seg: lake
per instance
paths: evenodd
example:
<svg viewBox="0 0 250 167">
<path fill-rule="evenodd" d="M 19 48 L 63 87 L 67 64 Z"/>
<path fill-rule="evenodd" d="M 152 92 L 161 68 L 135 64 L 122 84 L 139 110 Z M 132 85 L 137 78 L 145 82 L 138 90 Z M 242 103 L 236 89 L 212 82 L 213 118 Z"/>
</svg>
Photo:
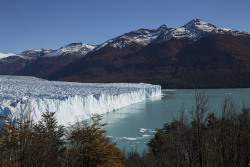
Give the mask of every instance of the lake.
<svg viewBox="0 0 250 167">
<path fill-rule="evenodd" d="M 140 153 L 147 148 L 146 144 L 154 135 L 156 128 L 162 128 L 163 124 L 170 122 L 176 117 L 181 108 L 184 103 L 185 110 L 191 109 L 194 104 L 195 100 L 194 95 L 196 90 L 188 89 L 177 89 L 173 90 L 171 89 L 169 90 L 162 90 L 162 97 L 147 100 L 140 103 L 137 103 L 109 113 L 103 114 L 103 122 L 108 123 L 108 124 L 105 128 L 108 132 L 107 136 L 111 137 L 115 141 L 117 142 L 117 147 L 123 150 L 127 151 L 136 150 Z M 246 88 L 244 89 L 212 89 L 200 90 L 205 92 L 209 97 L 210 111 L 218 111 L 221 107 L 223 100 L 227 97 L 231 97 L 238 105 L 242 106 L 243 100 L 247 106 L 250 106 L 250 88 Z"/>
</svg>

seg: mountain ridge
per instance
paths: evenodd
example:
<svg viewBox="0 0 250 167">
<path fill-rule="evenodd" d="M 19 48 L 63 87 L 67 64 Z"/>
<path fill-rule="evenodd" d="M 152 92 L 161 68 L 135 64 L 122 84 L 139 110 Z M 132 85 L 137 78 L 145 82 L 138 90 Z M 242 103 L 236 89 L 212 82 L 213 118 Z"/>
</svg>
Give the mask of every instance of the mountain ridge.
<svg viewBox="0 0 250 167">
<path fill-rule="evenodd" d="M 250 57 L 248 53 L 250 53 L 250 33 L 226 28 L 218 28 L 212 24 L 198 19 L 194 19 L 182 26 L 177 28 L 168 28 L 165 24 L 155 29 L 146 29 L 144 28 L 132 31 L 106 41 L 101 44 L 96 46 L 80 43 L 73 43 L 62 47 L 56 50 L 44 50 L 48 53 L 43 55 L 39 52 L 38 57 L 34 54 L 32 59 L 22 62 L 24 66 L 13 72 L 13 69 L 11 74 L 22 75 L 30 75 L 53 80 L 59 80 L 81 82 L 145 82 L 163 85 L 163 88 L 208 88 L 231 87 L 247 87 L 250 83 L 248 77 L 250 73 Z M 212 73 L 219 80 L 217 85 L 215 80 L 207 83 L 205 77 L 211 77 Z M 237 70 L 236 64 L 243 66 Z M 243 76 L 240 77 L 233 71 L 236 71 Z M 223 83 L 222 78 L 228 83 Z M 225 77 L 229 75 L 232 79 Z M 211 72 L 210 68 L 215 70 Z M 2 69 L 0 68 L 0 74 Z"/>
<path fill-rule="evenodd" d="M 198 19 L 193 19 L 184 25 L 180 27 L 176 28 L 169 28 L 164 24 L 159 27 L 155 29 L 149 29 L 143 28 L 125 33 L 124 34 L 108 40 L 101 44 L 97 45 L 93 45 L 79 42 L 77 43 L 73 43 L 63 46 L 56 50 L 50 49 L 33 50 L 29 49 L 18 54 L 9 53 L 5 54 L 6 53 L 0 53 L 0 60 L 6 57 L 15 56 L 32 57 L 26 54 L 32 55 L 36 55 L 38 53 L 50 57 L 55 56 L 59 56 L 63 54 L 71 53 L 80 51 L 81 49 L 87 52 L 80 53 L 85 56 L 89 52 L 98 50 L 101 48 L 105 47 L 110 44 L 110 46 L 115 47 L 119 47 L 121 48 L 127 43 L 123 41 L 129 40 L 127 41 L 141 44 L 145 46 L 152 42 L 163 42 L 167 41 L 172 38 L 189 38 L 193 40 L 197 40 L 204 36 L 204 34 L 200 35 L 195 31 L 202 31 L 206 33 L 230 34 L 235 35 L 245 35 L 250 36 L 250 33 L 243 31 L 236 30 L 227 28 L 218 28 L 212 24 Z M 163 38 L 160 36 L 165 36 L 165 39 L 162 41 L 156 38 Z M 114 41 L 118 43 L 120 38 L 122 45 L 116 44 Z M 34 53 L 28 53 L 32 51 Z M 70 48 L 72 49 L 67 49 Z"/>
</svg>

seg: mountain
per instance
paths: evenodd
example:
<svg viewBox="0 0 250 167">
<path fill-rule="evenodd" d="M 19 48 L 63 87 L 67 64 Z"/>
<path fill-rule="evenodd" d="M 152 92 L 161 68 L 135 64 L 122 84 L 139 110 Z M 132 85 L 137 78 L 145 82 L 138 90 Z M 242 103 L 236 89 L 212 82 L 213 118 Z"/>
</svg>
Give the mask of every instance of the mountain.
<svg viewBox="0 0 250 167">
<path fill-rule="evenodd" d="M 41 77 L 48 75 L 52 72 L 59 69 L 64 66 L 78 59 L 94 49 L 95 47 L 96 46 L 87 44 L 79 43 L 71 43 L 73 44 L 66 45 L 56 50 L 49 49 L 33 50 L 27 50 L 21 53 L 14 55 L 16 54 L 11 54 L 7 56 L 1 56 L 0 54 L 0 74 L 6 74 L 25 75 Z"/>
<path fill-rule="evenodd" d="M 60 80 L 80 82 L 144 82 L 161 85 L 165 88 L 213 88 L 236 87 L 249 87 L 250 83 L 250 34 L 246 32 L 223 28 L 218 28 L 211 24 L 198 19 L 195 19 L 184 25 L 178 28 L 168 28 L 164 25 L 155 30 L 150 30 L 142 29 L 128 33 L 108 41 L 98 46 L 91 52 L 84 57 L 66 66 L 46 77 L 53 80 Z"/>
<path fill-rule="evenodd" d="M 163 88 L 216 88 L 249 87 L 250 83 L 250 33 L 226 28 L 218 28 L 213 24 L 197 19 L 195 19 L 182 26 L 177 28 L 169 28 L 165 24 L 156 29 L 141 29 L 129 32 L 117 37 L 111 39 L 101 44 L 96 46 L 80 43 L 75 43 L 64 46 L 56 50 L 47 50 L 43 49 L 39 51 L 29 50 L 16 55 L 4 56 L 0 57 L 0 74 L 30 75 L 52 80 L 59 80 L 81 82 L 143 82 L 162 85 Z M 7 66 L 1 65 L 6 63 Z"/>
<path fill-rule="evenodd" d="M 159 27 L 159 28 L 151 30 L 149 29 L 141 29 L 134 31 L 132 31 L 123 35 L 109 40 L 98 46 L 93 50 L 95 51 L 100 50 L 100 49 L 109 47 L 118 48 L 122 49 L 129 45 L 133 45 L 136 44 L 140 45 L 145 46 L 152 42 L 153 41 L 161 34 L 167 30 L 166 24 Z"/>
<path fill-rule="evenodd" d="M 10 53 L 6 54 L 2 53 L 0 53 L 0 59 L 6 58 L 12 56 L 16 54 Z"/>
<path fill-rule="evenodd" d="M 237 36 L 242 35 L 244 35 L 249 36 L 250 34 L 246 32 L 242 31 L 240 31 L 224 28 L 218 28 L 212 24 L 210 23 L 208 23 L 198 19 L 195 19 L 184 25 L 178 28 L 171 28 L 161 34 L 155 42 L 161 43 L 162 42 L 168 41 L 173 38 L 179 39 L 183 39 L 186 38 L 191 40 L 196 41 L 205 36 L 211 34 L 215 33 L 216 34 L 229 34 Z"/>
<path fill-rule="evenodd" d="M 18 56 L 24 59 L 35 59 L 43 57 L 46 57 L 46 55 L 54 51 L 50 49 L 44 49 L 44 48 L 41 50 L 28 50 L 22 52 L 22 53 L 15 55 Z"/>
<path fill-rule="evenodd" d="M 73 43 L 68 45 L 67 45 L 60 48 L 46 55 L 47 57 L 51 57 L 60 56 L 68 54 L 74 54 L 79 56 L 83 56 L 87 54 L 87 53 L 91 51 L 96 47 L 93 45 L 81 43 Z"/>
</svg>

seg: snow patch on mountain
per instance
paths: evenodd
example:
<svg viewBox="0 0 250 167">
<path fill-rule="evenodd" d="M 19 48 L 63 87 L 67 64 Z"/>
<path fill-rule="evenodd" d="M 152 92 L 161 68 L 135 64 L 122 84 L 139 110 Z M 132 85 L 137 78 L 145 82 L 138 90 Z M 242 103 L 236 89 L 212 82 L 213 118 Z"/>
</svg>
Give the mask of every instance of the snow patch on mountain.
<svg viewBox="0 0 250 167">
<path fill-rule="evenodd" d="M 23 52 L 19 54 L 6 54 L 0 53 L 0 61 L 13 61 L 19 58 L 28 59 L 33 59 L 47 57 L 61 56 L 69 54 L 73 54 L 77 56 L 83 56 L 89 53 L 89 52 L 93 52 L 105 47 L 119 48 L 121 49 L 128 45 L 139 44 L 145 46 L 151 43 L 160 43 L 168 41 L 173 38 L 180 39 L 188 39 L 196 41 L 205 36 L 212 33 L 219 34 L 231 34 L 236 36 L 241 35 L 250 36 L 250 33 L 226 28 L 218 28 L 210 23 L 198 19 L 194 19 L 184 25 L 178 28 L 168 28 L 165 24 L 156 29 L 141 29 L 133 31 L 109 40 L 97 46 L 81 43 L 73 43 L 62 47 L 56 50 L 47 49 L 37 50 L 28 50 Z M 6 59 L 10 57 L 14 57 L 11 59 Z"/>
<path fill-rule="evenodd" d="M 27 50 L 19 54 L 16 55 L 18 56 L 25 59 L 34 59 L 44 57 L 46 57 L 46 55 L 54 51 L 51 49 L 44 49 L 44 48 L 40 50 Z"/>
<path fill-rule="evenodd" d="M 30 113 L 36 123 L 41 117 L 42 113 L 47 110 L 52 112 L 56 111 L 56 116 L 59 124 L 68 125 L 68 122 L 72 124 L 77 120 L 89 119 L 93 114 L 101 114 L 115 110 L 134 103 L 140 102 L 146 99 L 161 96 L 161 87 L 158 85 L 142 84 L 144 83 L 136 84 L 126 84 L 122 83 L 118 84 L 96 84 L 76 83 L 44 81 L 28 77 L 0 76 L 0 115 L 10 115 L 15 119 L 20 116 L 20 112 L 26 114 Z"/>
<path fill-rule="evenodd" d="M 198 40 L 206 35 L 210 34 L 211 33 L 223 34 L 242 35 L 250 35 L 250 33 L 224 28 L 218 28 L 210 23 L 208 23 L 198 19 L 195 19 L 193 20 L 181 27 L 177 28 L 170 28 L 161 34 L 159 36 L 154 42 L 159 43 L 168 41 L 173 38 L 180 39 L 185 39 L 183 38 L 189 39 L 194 41 Z"/>
<path fill-rule="evenodd" d="M 217 28 L 213 30 L 212 33 L 223 34 L 231 34 L 237 36 L 241 35 L 250 36 L 250 33 L 243 31 L 236 30 L 227 28 Z"/>
<path fill-rule="evenodd" d="M 195 19 L 191 21 L 183 26 L 181 26 L 187 30 L 192 31 L 190 32 L 198 30 L 208 32 L 214 31 L 213 30 L 217 27 L 211 24 L 212 23 L 205 22 L 201 20 L 197 19 Z"/>
<path fill-rule="evenodd" d="M 78 56 L 83 56 L 94 49 L 95 47 L 95 46 L 87 44 L 81 43 L 71 43 L 73 44 L 66 45 L 56 50 L 47 49 L 37 50 L 28 50 L 23 52 L 17 55 L 20 57 L 26 59 L 33 59 L 47 57 L 51 57 L 62 56 L 68 54 L 74 54 Z"/>
<path fill-rule="evenodd" d="M 94 49 L 94 51 L 98 50 L 102 48 L 108 47 L 119 48 L 123 48 L 127 45 L 136 44 L 140 44 L 145 46 L 147 45 L 156 39 L 159 35 L 167 30 L 167 29 L 166 25 L 162 25 L 157 29 L 149 30 L 151 29 L 141 29 L 129 32 L 130 33 L 125 33 L 125 34 L 109 40 L 98 46 Z"/>
<path fill-rule="evenodd" d="M 56 50 L 48 49 L 34 50 L 27 50 L 22 52 L 18 54 L 6 54 L 0 53 L 0 61 L 5 61 L 7 62 L 14 61 L 20 58 L 25 59 L 33 59 L 49 57 L 62 56 L 68 54 L 73 54 L 79 56 L 83 56 L 92 51 L 96 46 L 88 44 L 80 43 L 74 43 L 67 45 L 60 48 Z"/>
<path fill-rule="evenodd" d="M 12 53 L 3 54 L 5 53 L 0 53 L 0 59 L 2 59 L 12 56 L 16 55 Z"/>
<path fill-rule="evenodd" d="M 109 40 L 98 46 L 94 49 L 94 51 L 107 47 L 119 48 L 123 48 L 127 45 L 136 44 L 140 44 L 145 46 L 149 44 L 150 43 L 160 43 L 168 41 L 173 38 L 180 39 L 189 39 L 195 41 L 211 33 L 223 34 L 242 35 L 250 35 L 250 33 L 224 28 L 218 28 L 212 24 L 201 20 L 199 19 L 194 19 L 184 25 L 178 28 L 169 28 L 165 25 L 160 26 L 158 29 L 152 29 L 154 30 L 146 29 L 141 29 L 134 31 L 132 31 L 123 35 Z"/>
<path fill-rule="evenodd" d="M 85 55 L 94 49 L 96 47 L 93 45 L 81 43 L 73 43 L 68 45 L 67 45 L 60 48 L 54 51 L 47 55 L 45 56 L 50 57 L 59 56 L 67 54 L 78 54 L 79 56 L 83 56 Z"/>
</svg>

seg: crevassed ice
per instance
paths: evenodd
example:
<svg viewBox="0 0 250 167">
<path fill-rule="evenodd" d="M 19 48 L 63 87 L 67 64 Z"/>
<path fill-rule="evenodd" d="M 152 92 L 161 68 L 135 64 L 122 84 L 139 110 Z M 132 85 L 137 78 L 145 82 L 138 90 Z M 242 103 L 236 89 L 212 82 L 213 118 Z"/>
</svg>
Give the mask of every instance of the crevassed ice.
<svg viewBox="0 0 250 167">
<path fill-rule="evenodd" d="M 140 102 L 148 98 L 156 97 L 161 95 L 161 86 L 141 83 L 138 84 L 126 83 L 98 84 L 78 83 L 47 81 L 40 80 L 33 77 L 0 76 L 0 115 L 11 115 L 14 119 L 18 117 L 21 112 L 25 114 L 31 113 L 31 116 L 36 123 L 41 117 L 42 113 L 46 111 L 56 111 L 56 118 L 58 119 L 58 123 L 64 125 L 72 124 L 77 120 L 89 119 L 93 114 L 101 114 L 115 110 L 134 103 Z"/>
</svg>

